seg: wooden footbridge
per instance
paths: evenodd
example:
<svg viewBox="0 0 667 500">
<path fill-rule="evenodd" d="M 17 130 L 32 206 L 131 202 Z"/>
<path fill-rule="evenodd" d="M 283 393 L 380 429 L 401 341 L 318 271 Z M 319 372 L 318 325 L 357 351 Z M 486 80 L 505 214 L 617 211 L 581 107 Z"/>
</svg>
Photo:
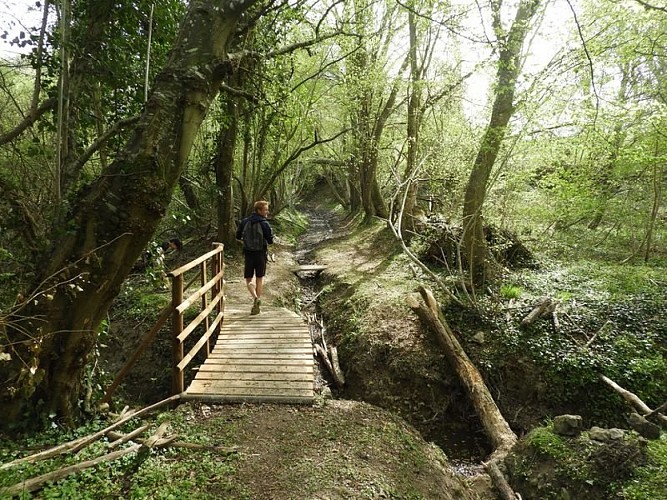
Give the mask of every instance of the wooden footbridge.
<svg viewBox="0 0 667 500">
<path fill-rule="evenodd" d="M 226 308 L 223 325 L 215 346 L 205 362 L 200 366 L 194 379 L 185 392 L 185 399 L 216 401 L 244 401 L 312 404 L 313 398 L 313 348 L 307 324 L 296 314 L 284 308 L 264 307 L 259 315 L 249 315 L 250 304 L 245 310 Z"/>
<path fill-rule="evenodd" d="M 240 304 L 227 304 L 225 298 L 223 244 L 214 244 L 214 250 L 167 274 L 172 282 L 172 302 L 162 312 L 156 324 L 142 339 L 138 348 L 108 389 L 103 401 L 109 401 L 113 392 L 145 347 L 151 343 L 162 326 L 171 318 L 172 328 L 172 393 L 181 395 L 181 399 L 214 402 L 261 402 L 313 404 L 314 367 L 313 348 L 308 326 L 297 314 L 284 308 L 263 306 L 260 315 L 250 315 L 250 301 L 242 309 Z M 186 370 L 192 370 L 195 374 L 189 386 L 185 388 Z M 191 309 L 198 306 L 199 314 L 186 325 L 185 316 L 191 317 Z M 197 281 L 201 287 L 186 296 L 186 291 Z M 186 273 L 191 281 L 185 283 Z"/>
</svg>

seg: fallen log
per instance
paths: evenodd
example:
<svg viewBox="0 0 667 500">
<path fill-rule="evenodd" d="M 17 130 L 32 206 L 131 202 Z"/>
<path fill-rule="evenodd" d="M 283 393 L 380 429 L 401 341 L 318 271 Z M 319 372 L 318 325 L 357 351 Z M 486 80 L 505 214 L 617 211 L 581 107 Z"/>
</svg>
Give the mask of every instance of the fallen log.
<svg viewBox="0 0 667 500">
<path fill-rule="evenodd" d="M 517 443 L 517 438 L 500 412 L 480 373 L 470 360 L 439 311 L 436 300 L 430 291 L 422 287 L 420 291 L 425 302 L 428 306 L 421 304 L 413 297 L 408 298 L 409 305 L 431 329 L 435 332 L 449 362 L 461 380 L 469 396 L 487 434 L 495 450 L 491 456 L 491 460 L 497 457 L 502 457 Z"/>
<path fill-rule="evenodd" d="M 548 297 L 542 297 L 533 307 L 531 311 L 527 316 L 522 319 L 521 326 L 523 327 L 527 326 L 535 322 L 538 318 L 542 317 L 546 317 L 554 312 L 559 302 Z"/>
<path fill-rule="evenodd" d="M 16 459 L 12 461 L 0 465 L 0 470 L 6 469 L 25 463 L 33 463 L 53 457 L 67 452 L 80 443 L 85 441 L 88 437 L 84 436 L 75 440 L 44 450 L 29 456 Z"/>
<path fill-rule="evenodd" d="M 98 440 L 109 432 L 118 428 L 133 418 L 141 416 L 169 403 L 179 400 L 181 396 L 177 394 L 140 410 L 136 412 L 123 412 L 123 416 L 118 420 L 109 426 L 95 433 L 57 446 L 41 452 L 0 465 L 0 470 L 6 469 L 24 463 L 32 463 L 66 453 L 75 453 L 89 444 Z"/>
<path fill-rule="evenodd" d="M 140 435 L 144 433 L 149 427 L 148 425 L 144 425 L 127 434 L 120 434 L 120 438 L 112 438 L 116 440 L 108 444 L 108 448 L 113 448 L 119 446 L 119 445 L 131 440 L 136 440 L 135 438 Z M 107 435 L 108 438 L 113 431 L 111 431 Z"/>
<path fill-rule="evenodd" d="M 187 449 L 203 451 L 210 451 L 222 454 L 226 456 L 238 453 L 238 447 L 229 447 L 210 445 L 206 445 L 181 441 L 176 440 L 178 436 L 172 436 L 168 438 L 158 439 L 153 447 L 160 448 L 166 447 Z M 127 435 L 112 430 L 107 436 L 112 439 L 128 441 Z M 142 444 L 145 439 L 137 438 L 129 438 L 137 443 Z"/>
<path fill-rule="evenodd" d="M 517 443 L 517 438 L 498 408 L 480 373 L 467 355 L 450 328 L 443 315 L 432 293 L 422 286 L 420 292 L 425 304 L 420 303 L 414 296 L 408 296 L 408 304 L 417 314 L 435 333 L 448 361 L 455 371 L 465 388 L 488 436 L 495 449 L 484 466 L 503 500 L 514 500 L 521 497 L 510 488 L 498 465 L 503 461 L 509 451 Z"/>
<path fill-rule="evenodd" d="M 650 417 L 654 419 L 667 429 L 667 417 L 658 411 L 663 405 L 655 410 L 651 410 L 638 396 L 619 385 L 615 382 L 604 375 L 600 375 L 601 380 L 609 386 L 623 398 L 627 402 L 637 410 L 637 412 L 646 417 Z"/>
<path fill-rule="evenodd" d="M 168 444 L 171 440 L 162 438 L 169 424 L 165 422 L 158 427 L 154 434 L 140 443 L 132 445 L 127 448 L 112 452 L 93 459 L 69 466 L 63 468 L 37 477 L 26 480 L 4 489 L 0 490 L 0 494 L 17 495 L 23 492 L 33 492 L 41 489 L 46 482 L 55 482 L 69 475 L 95 466 L 101 463 L 113 460 L 135 452 L 147 451 L 157 446 L 160 441 L 164 444 Z"/>
<path fill-rule="evenodd" d="M 661 405 L 655 409 L 644 415 L 645 418 L 649 418 L 654 416 L 655 415 L 660 413 L 664 413 L 667 408 L 667 402 L 666 402 Z"/>
<path fill-rule="evenodd" d="M 0 489 L 0 494 L 10 496 L 18 495 L 24 492 L 33 492 L 41 488 L 47 482 L 55 482 L 73 473 L 81 471 L 107 461 L 110 461 L 138 451 L 142 445 L 136 444 L 130 447 L 120 450 L 86 461 L 51 472 L 22 482 L 6 488 Z"/>
<path fill-rule="evenodd" d="M 163 440 L 162 437 L 166 432 L 168 428 L 168 422 L 163 422 L 158 428 L 153 435 L 146 439 L 141 444 L 141 449 L 146 450 L 151 449 L 156 446 L 156 444 L 159 440 Z"/>
<path fill-rule="evenodd" d="M 315 348 L 316 352 L 322 361 L 325 365 L 327 369 L 332 376 L 335 384 L 338 389 L 342 388 L 344 384 L 344 379 L 341 379 L 339 374 L 333 366 L 332 362 L 329 358 L 328 353 L 323 347 L 318 344 L 315 344 Z"/>
<path fill-rule="evenodd" d="M 170 403 L 180 400 L 181 396 L 180 394 L 176 394 L 142 409 L 132 413 L 119 420 L 110 426 L 90 436 L 89 437 L 87 442 L 80 443 L 71 450 L 73 454 L 89 444 L 99 439 L 111 430 L 115 430 L 131 419 L 140 417 Z"/>
<path fill-rule="evenodd" d="M 485 467 L 485 469 L 491 478 L 494 485 L 500 493 L 500 497 L 504 500 L 514 500 L 521 499 L 520 495 L 514 491 L 508 483 L 496 462 L 488 462 Z"/>
<path fill-rule="evenodd" d="M 345 384 L 345 378 L 343 373 L 340 367 L 338 354 L 337 353 L 337 348 L 333 345 L 329 351 L 329 354 L 331 359 L 332 367 L 335 373 L 335 379 L 340 381 L 341 386 Z"/>
</svg>

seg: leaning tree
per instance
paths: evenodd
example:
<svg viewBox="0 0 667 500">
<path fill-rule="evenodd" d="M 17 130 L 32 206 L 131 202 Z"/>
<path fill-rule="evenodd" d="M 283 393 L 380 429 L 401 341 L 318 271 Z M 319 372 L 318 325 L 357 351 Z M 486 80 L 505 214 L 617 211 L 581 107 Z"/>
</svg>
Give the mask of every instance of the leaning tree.
<svg viewBox="0 0 667 500">
<path fill-rule="evenodd" d="M 41 265 L 30 292 L 6 320 L 2 332 L 2 357 L 0 361 L 0 410 L 3 415 L 1 427 L 8 428 L 26 416 L 39 417 L 54 416 L 64 423 L 72 423 L 76 416 L 80 385 L 88 354 L 95 345 L 97 331 L 121 285 L 152 235 L 167 207 L 202 120 L 229 70 L 226 48 L 245 12 L 254 4 L 256 0 L 192 0 L 166 64 L 157 76 L 150 95 L 129 140 L 117 156 L 94 180 L 79 191 L 68 214 L 53 231 L 54 248 L 40 258 Z"/>
<path fill-rule="evenodd" d="M 508 30 L 503 26 L 501 15 L 502 0 L 491 1 L 493 25 L 498 45 L 498 57 L 495 81 L 495 94 L 490 118 L 481 141 L 468 181 L 464 198 L 463 215 L 464 234 L 463 239 L 464 254 L 473 280 L 476 284 L 481 284 L 485 280 L 488 268 L 489 257 L 483 230 L 482 207 L 484 203 L 490 175 L 505 136 L 509 121 L 515 110 L 514 96 L 521 67 L 522 48 L 533 19 L 541 0 L 521 0 L 517 8 L 514 20 Z"/>
</svg>

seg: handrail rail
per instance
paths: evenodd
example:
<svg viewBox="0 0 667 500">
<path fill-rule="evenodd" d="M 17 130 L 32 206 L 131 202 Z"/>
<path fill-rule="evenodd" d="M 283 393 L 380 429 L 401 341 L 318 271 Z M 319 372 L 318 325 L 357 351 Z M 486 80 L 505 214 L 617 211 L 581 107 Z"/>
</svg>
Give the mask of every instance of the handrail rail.
<svg viewBox="0 0 667 500">
<path fill-rule="evenodd" d="M 166 275 L 172 280 L 172 299 L 171 303 L 172 319 L 172 393 L 177 394 L 184 392 L 184 370 L 197 353 L 205 346 L 205 356 L 209 355 L 211 351 L 210 338 L 215 334 L 219 334 L 224 318 L 224 260 L 223 255 L 224 245 L 220 243 L 213 243 L 214 249 L 173 271 Z M 200 288 L 184 299 L 184 273 L 196 267 L 199 266 Z M 187 354 L 184 353 L 184 342 L 203 322 L 204 332 Z M 200 312 L 186 327 L 184 323 L 184 312 L 201 298 Z M 211 259 L 212 267 L 210 280 L 207 263 Z M 210 321 L 209 315 L 213 310 L 217 311 L 214 320 Z M 210 290 L 211 294 L 210 302 L 207 295 Z"/>
<path fill-rule="evenodd" d="M 182 274 L 205 261 L 211 257 L 222 251 L 224 245 L 221 243 L 213 243 L 214 249 L 192 261 L 174 270 L 167 273 L 167 277 L 172 278 Z"/>
<path fill-rule="evenodd" d="M 137 348 L 127 361 L 116 376 L 111 384 L 107 389 L 100 403 L 102 404 L 107 403 L 110 401 L 113 394 L 139 357 L 155 338 L 160 329 L 167 321 L 172 312 L 172 307 L 170 303 L 162 310 L 155 325 L 143 336 Z"/>
</svg>

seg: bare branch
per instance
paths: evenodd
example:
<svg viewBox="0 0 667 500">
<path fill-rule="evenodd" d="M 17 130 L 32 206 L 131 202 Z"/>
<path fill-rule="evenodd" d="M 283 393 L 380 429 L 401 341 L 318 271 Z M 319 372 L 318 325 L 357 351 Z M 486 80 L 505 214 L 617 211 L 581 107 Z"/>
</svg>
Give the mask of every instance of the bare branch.
<svg viewBox="0 0 667 500">
<path fill-rule="evenodd" d="M 53 109 L 56 103 L 56 98 L 50 98 L 42 103 L 39 107 L 33 107 L 20 123 L 10 131 L 0 137 L 0 145 L 6 144 L 16 138 L 39 119 L 46 112 Z"/>
<path fill-rule="evenodd" d="M 572 12 L 573 16 L 582 45 L 589 64 L 589 67 L 591 79 L 591 84 L 596 100 L 595 115 L 593 120 L 593 124 L 596 123 L 599 110 L 599 105 L 600 101 L 595 84 L 594 72 L 594 68 L 592 59 L 587 47 L 576 12 L 570 0 L 566 0 Z"/>
<path fill-rule="evenodd" d="M 277 168 L 267 180 L 259 191 L 259 194 L 262 195 L 268 191 L 269 187 L 273 185 L 280 174 L 294 161 L 303 153 L 317 146 L 334 140 L 349 131 L 349 129 L 343 129 L 333 136 L 326 139 L 320 139 L 316 137 L 315 140 L 308 144 L 299 148 L 295 151 L 283 162 L 281 166 Z"/>
<path fill-rule="evenodd" d="M 73 168 L 78 171 L 90 158 L 109 138 L 125 127 L 134 124 L 139 120 L 140 116 L 135 116 L 120 120 L 116 123 L 96 140 L 77 160 L 73 165 Z"/>
<path fill-rule="evenodd" d="M 667 13 L 667 7 L 662 7 L 653 5 L 643 0 L 636 0 L 634 1 L 638 3 L 644 7 L 648 10 L 654 10 L 659 11 L 665 13 Z"/>
</svg>

